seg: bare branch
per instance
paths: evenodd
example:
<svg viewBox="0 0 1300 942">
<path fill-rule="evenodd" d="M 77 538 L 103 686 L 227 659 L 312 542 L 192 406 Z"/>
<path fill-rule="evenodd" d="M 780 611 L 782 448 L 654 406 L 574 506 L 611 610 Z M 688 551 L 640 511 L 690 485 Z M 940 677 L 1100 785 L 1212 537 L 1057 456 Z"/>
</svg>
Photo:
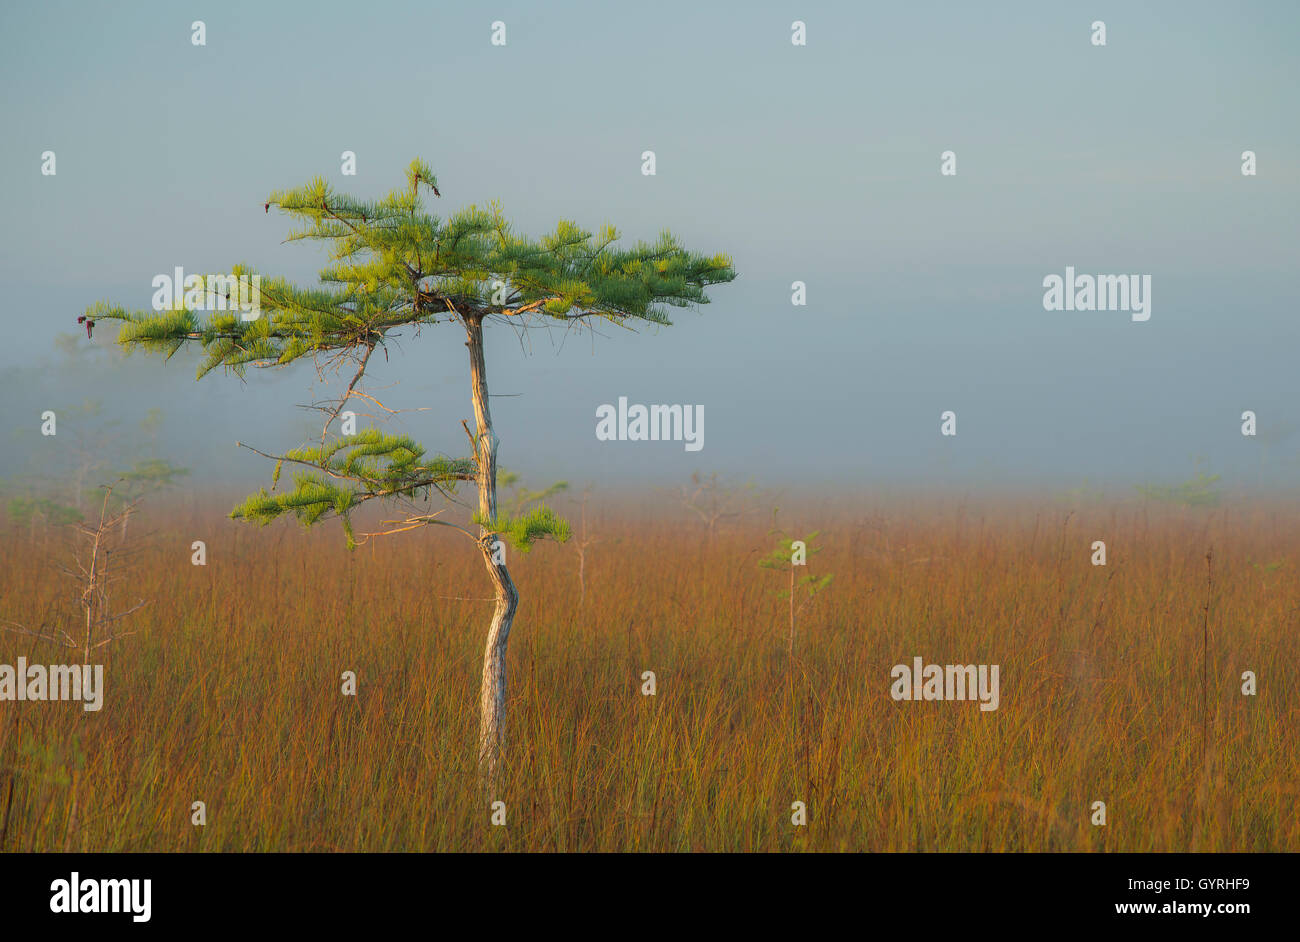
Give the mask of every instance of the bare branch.
<svg viewBox="0 0 1300 942">
<path fill-rule="evenodd" d="M 329 415 L 322 431 L 321 441 L 323 445 L 328 433 L 329 427 L 338 416 L 364 373 L 369 359 L 375 349 L 375 342 L 373 341 L 367 344 L 366 351 L 361 358 L 359 366 L 356 372 L 338 403 Z"/>
</svg>

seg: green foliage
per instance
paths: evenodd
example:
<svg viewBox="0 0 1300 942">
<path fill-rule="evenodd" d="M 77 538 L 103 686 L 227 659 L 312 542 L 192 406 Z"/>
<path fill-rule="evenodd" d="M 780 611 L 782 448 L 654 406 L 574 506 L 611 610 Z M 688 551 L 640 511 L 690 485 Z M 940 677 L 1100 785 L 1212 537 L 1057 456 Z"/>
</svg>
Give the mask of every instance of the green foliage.
<svg viewBox="0 0 1300 942">
<path fill-rule="evenodd" d="M 504 488 L 509 488 L 511 492 L 508 498 L 502 501 L 507 506 L 509 515 L 516 517 L 531 506 L 542 502 L 556 494 L 568 490 L 568 481 L 558 481 L 543 489 L 536 491 L 532 491 L 522 486 L 520 475 L 516 472 L 498 469 L 498 486 Z"/>
<path fill-rule="evenodd" d="M 540 506 L 516 516 L 500 516 L 495 520 L 488 520 L 476 512 L 472 521 L 489 532 L 496 533 L 521 552 L 528 552 L 536 540 L 549 536 L 561 543 L 567 542 L 571 534 L 570 525 L 546 506 Z"/>
<path fill-rule="evenodd" d="M 488 318 L 565 321 L 588 318 L 668 324 L 667 309 L 709 302 L 705 288 L 735 279 L 730 257 L 688 252 L 666 231 L 653 242 L 618 247 L 619 233 L 609 224 L 593 233 L 562 219 L 551 233 L 535 239 L 516 234 L 497 205 L 465 207 L 444 217 L 426 210 L 425 195 L 440 196 L 436 176 L 417 158 L 406 171 L 406 185 L 372 201 L 337 192 L 320 176 L 299 187 L 272 192 L 266 201 L 297 221 L 285 241 L 315 240 L 326 244 L 329 261 L 315 286 L 302 288 L 239 264 L 226 273 L 203 275 L 201 287 L 181 292 L 170 310 L 130 310 L 101 301 L 86 309 L 90 321 L 119 321 L 118 343 L 170 356 L 189 343 L 202 348 L 199 379 L 219 366 L 242 376 L 247 366 L 272 367 L 323 354 L 336 367 L 348 361 L 358 364 L 349 394 L 376 348 L 386 348 L 393 331 L 457 321 L 476 330 Z M 362 500 L 448 493 L 457 481 L 478 479 L 478 463 L 464 459 L 425 459 L 422 447 L 409 440 L 372 431 L 275 456 L 274 491 L 284 461 L 305 466 L 290 492 L 274 495 L 264 489 L 233 510 L 233 517 L 264 523 L 290 512 L 307 526 L 330 514 L 342 518 L 352 546 L 348 513 Z M 568 536 L 567 526 L 538 502 L 564 488 L 563 482 L 543 491 L 517 493 L 506 516 L 491 525 L 523 548 L 541 535 Z M 257 317 L 244 321 L 236 280 L 258 278 Z"/>
<path fill-rule="evenodd" d="M 11 519 L 25 524 L 31 522 L 34 517 L 40 517 L 49 525 L 57 526 L 79 521 L 83 519 L 81 512 L 70 506 L 45 498 L 14 497 L 8 502 L 7 511 Z"/>
<path fill-rule="evenodd" d="M 1101 502 L 1105 496 L 1104 492 L 1099 488 L 1094 488 L 1086 477 L 1078 487 L 1066 490 L 1061 496 L 1062 500 L 1075 504 L 1095 504 Z"/>
<path fill-rule="evenodd" d="M 776 546 L 769 554 L 758 561 L 758 567 L 789 573 L 800 567 L 795 565 L 794 560 L 796 540 L 779 534 Z M 802 589 L 806 595 L 806 600 L 811 600 L 831 583 L 833 577 L 830 573 L 819 577 L 808 573 L 793 582 L 795 592 Z M 813 546 L 813 540 L 819 535 L 819 531 L 814 531 L 804 539 L 806 560 L 820 552 L 821 548 Z M 789 589 L 776 593 L 779 598 L 787 599 L 790 595 Z"/>
<path fill-rule="evenodd" d="M 273 475 L 273 489 L 278 483 L 284 461 L 319 468 L 321 473 L 304 472 L 295 475 L 292 491 L 274 495 L 263 489 L 232 510 L 231 517 L 264 525 L 289 512 L 308 527 L 331 513 L 342 519 L 350 548 L 355 545 L 348 512 L 366 500 L 437 490 L 450 495 L 460 481 L 473 480 L 477 471 L 473 460 L 437 456 L 426 460 L 424 448 L 407 436 L 386 434 L 377 429 L 367 429 L 353 435 L 341 437 L 326 445 L 293 449 L 280 456 Z"/>
<path fill-rule="evenodd" d="M 122 496 L 128 499 L 133 496 L 162 489 L 176 483 L 177 479 L 189 475 L 189 469 L 173 465 L 169 460 L 152 458 L 137 461 L 131 470 L 121 472 L 118 476 L 125 485 Z"/>
<path fill-rule="evenodd" d="M 293 449 L 284 454 L 281 460 L 318 466 L 329 475 L 362 482 L 367 492 L 380 497 L 388 492 L 402 492 L 435 486 L 454 488 L 456 481 L 473 479 L 476 467 L 472 459 L 455 459 L 440 455 L 425 461 L 425 449 L 406 435 L 390 435 L 372 427 L 352 435 L 343 436 L 326 445 Z"/>
<path fill-rule="evenodd" d="M 355 504 L 356 494 L 352 489 L 339 487 L 328 482 L 318 475 L 303 473 L 294 476 L 295 488 L 289 493 L 273 495 L 262 489 L 234 508 L 229 516 L 234 519 L 244 519 L 264 526 L 286 513 L 292 513 L 307 527 L 332 512 L 342 519 L 349 549 L 354 548 L 355 540 L 348 513 Z"/>
<path fill-rule="evenodd" d="M 1222 491 L 1214 486 L 1220 479 L 1220 474 L 1207 475 L 1199 470 L 1195 477 L 1177 486 L 1140 485 L 1136 488 L 1142 495 L 1150 499 L 1192 507 L 1199 506 L 1213 506 L 1218 504 L 1222 498 Z"/>
<path fill-rule="evenodd" d="M 62 743 L 52 742 L 47 744 L 36 741 L 30 734 L 24 734 L 18 752 L 21 762 L 20 771 L 39 782 L 66 788 L 71 782 L 73 773 L 85 767 L 86 755 L 78 734 L 73 733 L 68 741 Z"/>
<path fill-rule="evenodd" d="M 121 321 L 118 343 L 171 355 L 188 341 L 197 342 L 207 354 L 197 370 L 200 377 L 220 365 L 240 373 L 249 364 L 284 364 L 315 353 L 383 343 L 391 328 L 470 317 L 537 315 L 559 320 L 599 316 L 619 323 L 633 318 L 667 325 L 666 308 L 708 303 L 706 287 L 735 279 L 730 257 L 688 252 L 666 231 L 654 242 L 618 248 L 619 233 L 608 224 L 594 234 L 565 219 L 549 234 L 533 240 L 515 233 L 497 206 L 464 208 L 445 218 L 425 212 L 422 193 L 436 190 L 435 176 L 417 159 L 407 171 L 407 186 L 373 201 L 338 193 L 320 176 L 299 188 L 272 192 L 267 202 L 300 221 L 285 241 L 316 240 L 328 243 L 331 263 L 320 274 L 321 287 L 299 288 L 283 279 L 262 277 L 259 318 L 245 322 L 237 310 L 210 310 L 226 303 L 222 290 L 231 277 L 259 275 L 246 265 L 203 276 L 202 305 L 181 303 L 172 311 L 129 311 L 102 301 L 87 308 L 86 316 L 94 321 Z"/>
</svg>

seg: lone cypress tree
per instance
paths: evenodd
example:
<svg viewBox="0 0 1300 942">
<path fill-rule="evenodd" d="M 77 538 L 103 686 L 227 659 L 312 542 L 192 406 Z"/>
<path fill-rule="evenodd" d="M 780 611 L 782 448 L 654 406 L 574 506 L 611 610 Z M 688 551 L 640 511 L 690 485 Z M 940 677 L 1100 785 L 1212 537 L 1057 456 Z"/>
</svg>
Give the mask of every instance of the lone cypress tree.
<svg viewBox="0 0 1300 942">
<path fill-rule="evenodd" d="M 491 318 L 515 319 L 522 324 L 604 318 L 619 323 L 638 320 L 667 325 L 665 307 L 707 303 L 706 287 L 735 279 L 730 258 L 688 252 L 666 231 L 656 243 L 616 249 L 619 234 L 609 225 L 595 235 L 563 220 L 550 235 L 534 240 L 515 234 L 495 204 L 484 210 L 472 205 L 444 219 L 425 211 L 422 187 L 440 198 L 435 175 L 417 158 L 407 170 L 407 185 L 374 202 L 337 193 L 320 177 L 297 189 L 273 192 L 265 203 L 298 218 L 303 225 L 285 240 L 316 239 L 329 245 L 331 264 L 321 271 L 319 287 L 299 288 L 283 279 L 261 279 L 259 315 L 253 320 L 227 304 L 232 278 L 254 276 L 250 268 L 236 265 L 231 274 L 205 275 L 168 310 L 129 311 L 102 301 L 86 309 L 85 321 L 120 320 L 118 343 L 171 355 L 186 344 L 197 343 L 206 354 L 198 369 L 198 379 L 220 366 L 241 376 L 246 366 L 282 366 L 307 356 L 353 374 L 340 398 L 327 408 L 320 444 L 263 456 L 276 461 L 271 488 L 275 492 L 283 463 L 300 467 L 291 490 L 270 494 L 264 488 L 233 510 L 230 516 L 264 524 L 290 512 L 308 526 L 332 515 L 342 519 L 349 547 L 355 546 L 349 511 L 371 500 L 402 502 L 411 512 L 383 533 L 432 524 L 454 527 L 476 542 L 495 591 L 495 607 L 487 635 L 481 681 L 479 763 L 489 782 L 495 781 L 504 741 L 507 643 L 519 597 L 497 542 L 500 537 L 524 552 L 539 538 L 568 539 L 568 525 L 543 505 L 511 518 L 497 512 L 497 441 L 490 412 L 482 326 Z M 465 329 L 476 431 L 469 434 L 470 457 L 430 456 L 412 439 L 371 429 L 330 438 L 330 430 L 352 396 L 368 397 L 358 386 L 377 347 L 386 352 L 395 330 L 455 322 Z M 477 487 L 477 509 L 469 520 L 477 530 L 438 518 L 445 511 L 420 512 L 435 493 L 454 502 L 456 486 L 471 481 Z"/>
</svg>

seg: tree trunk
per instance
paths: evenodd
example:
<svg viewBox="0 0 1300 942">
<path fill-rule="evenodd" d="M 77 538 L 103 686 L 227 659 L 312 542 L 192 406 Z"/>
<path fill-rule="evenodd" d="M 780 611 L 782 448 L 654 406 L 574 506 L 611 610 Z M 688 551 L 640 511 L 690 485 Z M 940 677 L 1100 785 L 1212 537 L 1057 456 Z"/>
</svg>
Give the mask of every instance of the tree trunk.
<svg viewBox="0 0 1300 942">
<path fill-rule="evenodd" d="M 579 561 L 580 599 L 580 606 L 585 606 L 585 545 L 579 545 L 578 549 Z"/>
<path fill-rule="evenodd" d="M 507 681 L 506 658 L 508 639 L 518 602 L 518 594 L 504 561 L 504 554 L 494 554 L 493 534 L 487 527 L 480 527 L 480 549 L 495 591 L 495 607 L 485 645 L 480 698 L 479 768 L 489 789 L 496 786 L 505 736 L 505 706 Z M 485 366 L 481 318 L 466 318 L 466 325 L 470 358 L 473 399 L 477 428 L 475 447 L 478 470 L 477 480 L 480 517 L 488 522 L 497 519 L 496 457 L 498 441 L 492 426 Z M 498 562 L 494 555 L 500 555 L 502 561 Z"/>
</svg>

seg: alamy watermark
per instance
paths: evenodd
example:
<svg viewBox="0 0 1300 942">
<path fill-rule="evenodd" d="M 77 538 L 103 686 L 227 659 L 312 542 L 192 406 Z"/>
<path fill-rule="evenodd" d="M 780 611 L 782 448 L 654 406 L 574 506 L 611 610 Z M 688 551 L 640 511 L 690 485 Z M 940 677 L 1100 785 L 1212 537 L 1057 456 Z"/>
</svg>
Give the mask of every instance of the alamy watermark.
<svg viewBox="0 0 1300 942">
<path fill-rule="evenodd" d="M 596 438 L 601 441 L 682 441 L 687 452 L 700 451 L 704 445 L 704 405 L 628 404 L 627 397 L 620 396 L 617 407 L 608 403 L 599 405 L 596 410 Z"/>
<path fill-rule="evenodd" d="M 103 704 L 103 665 L 56 665 L 28 664 L 26 658 L 18 657 L 16 665 L 0 664 L 0 701 L 83 701 L 83 710 L 93 712 L 100 710 Z"/>
<path fill-rule="evenodd" d="M 160 274 L 154 277 L 151 283 L 156 290 L 152 299 L 152 309 L 158 312 L 186 309 L 204 311 L 239 311 L 243 321 L 254 321 L 260 317 L 260 298 L 261 276 L 257 274 L 238 273 L 207 275 L 185 275 L 182 267 L 177 266 L 172 274 Z"/>
<path fill-rule="evenodd" d="M 1053 311 L 1130 311 L 1134 322 L 1149 321 L 1151 314 L 1151 275 L 1075 274 L 1074 266 L 1066 266 L 1065 275 L 1050 274 L 1043 279 L 1042 286 L 1046 289 L 1043 300 L 1043 309 Z"/>
<path fill-rule="evenodd" d="M 149 922 L 151 917 L 151 879 L 100 879 L 82 878 L 78 871 L 72 871 L 69 879 L 55 879 L 50 886 L 51 893 L 50 910 L 54 913 L 129 913 L 135 923 Z"/>
<path fill-rule="evenodd" d="M 980 700 L 980 711 L 996 711 L 1000 702 L 1000 665 L 953 665 L 925 664 L 922 657 L 917 656 L 910 667 L 905 664 L 894 665 L 890 674 L 893 681 L 890 688 L 891 697 L 896 701 L 911 700 L 943 701 L 964 700 Z"/>
</svg>

